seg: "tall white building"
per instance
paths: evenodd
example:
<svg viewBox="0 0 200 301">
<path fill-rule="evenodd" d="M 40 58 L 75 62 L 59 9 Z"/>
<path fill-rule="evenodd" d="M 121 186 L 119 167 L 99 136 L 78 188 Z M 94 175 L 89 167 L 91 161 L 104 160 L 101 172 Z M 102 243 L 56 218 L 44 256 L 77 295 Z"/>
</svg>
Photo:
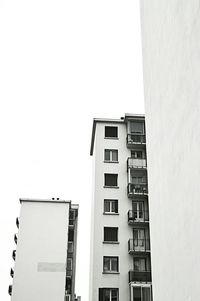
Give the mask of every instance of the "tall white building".
<svg viewBox="0 0 200 301">
<path fill-rule="evenodd" d="M 149 225 L 147 169 L 146 152 L 145 123 L 144 116 L 140 115 L 127 115 L 119 120 L 105 119 L 94 119 L 93 125 L 91 147 L 91 154 L 93 158 L 94 173 L 93 194 L 92 223 L 91 259 L 90 288 L 90 301 L 152 301 L 151 266 Z"/>
<path fill-rule="evenodd" d="M 199 237 L 200 221 L 200 202 L 199 198 L 200 192 L 200 158 L 199 154 L 200 148 L 200 23 L 200 0 L 141 0 L 141 10 L 143 53 L 144 79 L 147 138 L 147 149 L 149 182 L 152 258 L 152 272 L 154 301 L 164 301 L 175 300 L 188 301 L 199 300 L 200 292 L 199 280 L 200 270 L 200 259 L 199 255 L 200 243 Z"/>
<path fill-rule="evenodd" d="M 13 258 L 15 262 L 14 268 L 11 269 L 11 275 L 13 278 L 13 284 L 9 287 L 9 291 L 12 301 L 74 301 L 76 251 L 77 239 L 77 227 L 78 205 L 72 205 L 70 201 L 61 200 L 57 198 L 51 199 L 20 199 L 21 205 L 21 209 L 20 216 L 17 220 L 18 233 L 14 237 L 17 246 L 13 253 Z"/>
</svg>

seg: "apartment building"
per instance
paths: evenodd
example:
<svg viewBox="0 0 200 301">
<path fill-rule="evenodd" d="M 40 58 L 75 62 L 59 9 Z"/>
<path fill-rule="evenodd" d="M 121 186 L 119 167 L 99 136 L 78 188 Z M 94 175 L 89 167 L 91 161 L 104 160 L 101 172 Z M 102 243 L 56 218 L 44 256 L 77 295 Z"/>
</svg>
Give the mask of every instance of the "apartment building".
<svg viewBox="0 0 200 301">
<path fill-rule="evenodd" d="M 143 115 L 136 115 L 126 114 L 123 118 L 115 120 L 111 119 L 94 119 L 93 124 L 90 155 L 93 156 L 94 180 L 93 189 L 91 252 L 90 295 L 90 301 L 152 301 L 151 261 L 150 248 L 149 215 L 146 149 L 145 124 L 145 119 Z"/>
<path fill-rule="evenodd" d="M 11 270 L 10 274 L 13 279 L 13 283 L 9 287 L 9 292 L 12 301 L 65 301 L 75 301 L 75 277 L 76 257 L 77 235 L 78 205 L 73 205 L 70 201 L 62 200 L 58 198 L 51 199 L 20 199 L 21 206 L 20 217 L 16 219 L 16 224 L 18 229 L 18 233 L 14 235 L 14 240 L 16 244 L 16 250 L 13 251 L 12 256 L 15 263 Z"/>
</svg>

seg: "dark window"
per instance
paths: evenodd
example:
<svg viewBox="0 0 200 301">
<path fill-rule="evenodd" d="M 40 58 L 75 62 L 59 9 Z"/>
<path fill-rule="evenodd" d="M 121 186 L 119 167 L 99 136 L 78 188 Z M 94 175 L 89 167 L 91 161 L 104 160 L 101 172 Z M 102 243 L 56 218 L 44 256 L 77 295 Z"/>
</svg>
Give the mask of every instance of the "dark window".
<svg viewBox="0 0 200 301">
<path fill-rule="evenodd" d="M 145 153 L 144 153 L 141 151 L 133 151 L 132 149 L 131 154 L 131 158 L 138 159 L 145 159 Z"/>
<path fill-rule="evenodd" d="M 118 257 L 110 257 L 104 256 L 103 259 L 103 270 L 106 274 L 107 271 L 108 273 L 111 272 L 118 272 Z"/>
<path fill-rule="evenodd" d="M 134 286 L 132 287 L 133 291 L 133 301 L 150 301 L 152 300 L 151 295 L 151 291 L 150 287 L 142 287 L 138 286 Z"/>
<path fill-rule="evenodd" d="M 117 242 L 118 240 L 118 228 L 116 227 L 104 227 L 104 241 L 107 242 Z"/>
<path fill-rule="evenodd" d="M 99 291 L 99 301 L 118 301 L 119 299 L 119 290 L 116 288 L 100 288 Z"/>
<path fill-rule="evenodd" d="M 74 239 L 74 230 L 73 229 L 69 229 L 68 234 L 68 241 L 72 241 L 73 243 Z"/>
<path fill-rule="evenodd" d="M 118 213 L 118 200 L 109 200 L 105 199 L 104 202 L 104 213 Z"/>
<path fill-rule="evenodd" d="M 114 186 L 113 187 L 118 185 L 117 183 L 118 175 L 116 174 L 104 174 L 105 176 L 105 186 L 112 186 L 110 187 Z"/>
<path fill-rule="evenodd" d="M 142 122 L 131 122 L 130 125 L 130 129 L 131 133 L 145 134 L 144 133 L 144 123 Z"/>
<path fill-rule="evenodd" d="M 117 138 L 118 136 L 118 129 L 117 127 L 105 126 L 105 137 L 108 138 Z"/>
</svg>

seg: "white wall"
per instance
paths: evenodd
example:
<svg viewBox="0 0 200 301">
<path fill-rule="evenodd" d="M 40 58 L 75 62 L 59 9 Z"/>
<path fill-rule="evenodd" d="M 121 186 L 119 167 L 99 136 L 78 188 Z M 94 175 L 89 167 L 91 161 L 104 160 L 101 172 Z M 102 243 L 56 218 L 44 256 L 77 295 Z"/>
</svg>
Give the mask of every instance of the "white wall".
<svg viewBox="0 0 200 301">
<path fill-rule="evenodd" d="M 199 237 L 200 221 L 199 215 L 200 209 L 200 202 L 199 198 L 200 192 L 200 158 L 199 154 L 200 146 L 200 26 L 200 0 L 141 0 L 141 13 L 143 48 L 144 79 L 146 114 L 149 185 L 150 223 L 151 228 L 152 262 L 154 301 L 163 301 L 176 300 L 187 301 L 198 300 L 200 295 L 199 277 L 200 271 L 200 259 L 199 255 L 200 243 Z"/>
<path fill-rule="evenodd" d="M 22 202 L 21 209 L 17 248 L 16 257 L 16 261 L 14 271 L 14 275 L 12 301 L 63 301 L 65 292 L 65 281 L 66 269 L 65 271 L 67 252 L 68 230 L 68 225 L 69 203 Z"/>
<path fill-rule="evenodd" d="M 93 282 L 90 283 L 90 301 L 98 301 L 98 288 L 105 287 L 112 288 L 119 288 L 119 300 L 129 300 L 128 271 L 133 268 L 132 256 L 128 254 L 128 240 L 133 236 L 131 226 L 128 225 L 127 216 L 128 210 L 132 208 L 132 202 L 127 196 L 127 158 L 130 157 L 130 150 L 127 149 L 126 144 L 126 123 L 97 123 L 96 128 L 94 152 L 94 163 L 95 167 L 94 176 L 95 177 L 94 182 L 95 187 L 94 189 L 93 212 L 93 239 L 92 243 L 93 251 L 93 261 L 91 278 Z M 119 270 L 120 274 L 103 274 L 103 256 L 119 256 Z M 119 227 L 118 238 L 120 244 L 103 244 L 103 231 L 105 226 Z M 103 215 L 103 209 L 104 199 L 118 199 L 119 205 L 119 215 Z M 118 183 L 119 189 L 115 188 L 104 188 L 104 173 L 118 173 Z M 119 163 L 104 163 L 104 149 L 118 149 L 118 157 Z M 118 126 L 118 140 L 110 139 L 104 139 L 105 125 L 114 126 Z"/>
</svg>

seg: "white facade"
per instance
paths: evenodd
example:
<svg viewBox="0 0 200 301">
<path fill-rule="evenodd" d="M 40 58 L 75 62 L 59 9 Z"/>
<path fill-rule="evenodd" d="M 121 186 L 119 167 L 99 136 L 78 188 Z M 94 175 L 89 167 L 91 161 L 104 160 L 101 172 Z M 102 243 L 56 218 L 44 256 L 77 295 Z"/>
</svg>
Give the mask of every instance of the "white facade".
<svg viewBox="0 0 200 301">
<path fill-rule="evenodd" d="M 143 41 L 144 79 L 147 134 L 150 207 L 152 256 L 152 273 L 154 288 L 154 301 L 165 301 L 174 300 L 189 301 L 198 300 L 200 295 L 199 277 L 200 269 L 199 249 L 200 245 L 198 234 L 200 227 L 200 220 L 199 216 L 200 208 L 199 196 L 200 192 L 199 184 L 200 174 L 200 158 L 199 154 L 200 144 L 200 54 L 200 2 L 196 0 L 141 0 L 142 39 Z"/>
<path fill-rule="evenodd" d="M 69 235 L 71 220 L 70 218 L 71 202 L 59 200 L 39 200 L 21 199 L 21 211 L 19 221 L 19 230 L 17 236 L 17 245 L 15 259 L 14 274 L 11 300 L 14 301 L 64 301 L 67 289 L 66 280 L 66 276 L 73 276 L 73 280 L 69 280 L 74 282 L 75 270 L 75 252 L 73 259 L 71 270 L 69 267 L 70 264 L 68 260 L 69 254 L 70 234 Z M 76 234 L 75 232 L 72 245 L 73 244 L 74 251 L 76 247 Z M 74 295 L 74 283 L 73 282 L 72 295 Z"/>
<path fill-rule="evenodd" d="M 132 204 L 132 199 L 128 197 L 127 191 L 127 187 L 130 177 L 130 169 L 127 169 L 127 161 L 131 154 L 131 147 L 127 148 L 128 118 L 127 115 L 125 119 L 114 120 L 94 119 L 92 139 L 91 150 L 91 155 L 93 155 L 93 161 L 94 170 L 92 224 L 91 258 L 90 289 L 90 301 L 102 301 L 106 300 L 113 301 L 123 301 L 136 300 L 131 297 L 132 291 L 131 286 L 135 285 L 139 287 L 144 286 L 151 288 L 150 281 L 134 282 L 129 281 L 129 271 L 133 271 L 133 254 L 129 254 L 128 245 L 128 241 L 133 238 L 133 226 L 128 223 L 128 212 L 133 209 Z M 105 241 L 105 228 L 118 228 L 118 239 L 114 242 Z M 114 271 L 105 270 L 105 257 L 118 257 L 118 268 Z M 113 174 L 117 175 L 117 183 L 116 187 L 106 187 L 105 180 L 105 174 Z M 116 138 L 105 137 L 105 127 L 117 127 L 118 131 Z M 111 205 L 105 210 L 105 201 L 118 201 L 118 208 L 117 212 L 112 212 Z M 137 166 L 142 171 L 141 167 L 145 160 L 135 160 Z M 114 292 L 107 290 L 107 298 L 104 296 L 106 289 L 118 289 L 117 297 Z M 144 125 L 144 117 L 140 116 L 134 116 L 136 121 L 141 121 Z M 145 146 L 139 143 L 139 148 L 145 152 Z M 108 157 L 105 157 L 105 150 L 109 151 Z M 117 158 L 113 151 L 118 153 Z M 151 299 L 146 299 L 144 301 L 148 301 Z M 130 120 L 133 116 L 129 116 Z M 134 159 L 129 163 L 133 163 Z"/>
</svg>

